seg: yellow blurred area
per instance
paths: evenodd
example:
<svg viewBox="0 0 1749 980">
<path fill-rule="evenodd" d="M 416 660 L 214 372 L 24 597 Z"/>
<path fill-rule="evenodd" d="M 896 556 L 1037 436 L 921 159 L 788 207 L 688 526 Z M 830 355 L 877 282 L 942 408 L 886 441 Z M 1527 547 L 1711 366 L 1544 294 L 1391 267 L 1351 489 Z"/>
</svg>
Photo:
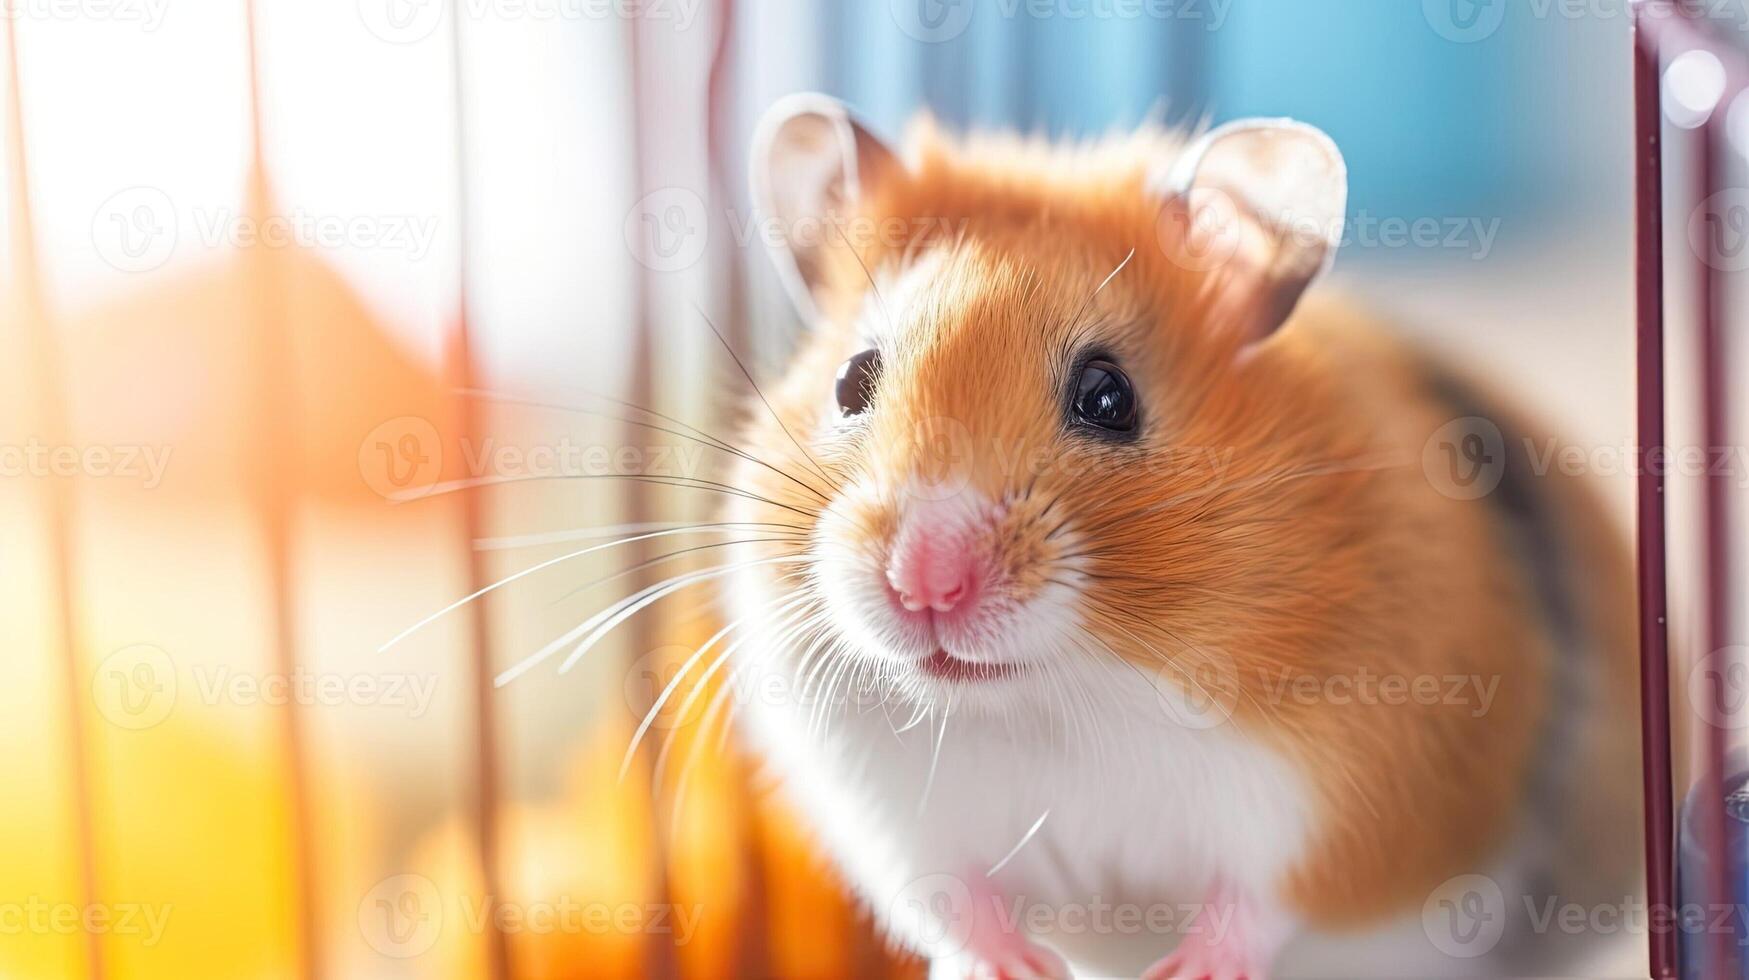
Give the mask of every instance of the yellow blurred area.
<svg viewBox="0 0 1749 980">
<path fill-rule="evenodd" d="M 621 759 L 652 692 L 636 673 L 658 663 L 657 676 L 716 629 L 703 605 L 679 606 L 561 676 L 549 665 L 490 694 L 498 740 L 497 883 L 487 885 L 474 819 L 478 769 L 473 644 L 483 634 L 499 671 L 620 594 L 613 587 L 572 592 L 627 560 L 581 561 L 448 615 L 384 652 L 383 641 L 471 589 L 461 492 L 397 501 L 401 436 L 421 438 L 417 489 L 467 473 L 450 370 L 402 353 L 337 275 L 305 252 L 278 249 L 148 278 L 132 294 L 54 318 L 12 308 L 0 328 L 0 444 L 23 451 L 46 440 L 58 398 L 74 463 L 62 474 L 49 462 L 0 482 L 0 615 L 7 649 L 0 659 L 0 848 L 0 977 L 17 978 L 492 977 L 494 936 L 502 937 L 509 977 L 911 975 L 918 966 L 892 960 L 781 807 L 763 793 L 708 693 L 655 724 L 622 781 Z M 486 491 L 488 530 L 515 533 L 610 523 L 621 498 L 610 492 L 536 486 Z M 587 423 L 576 416 L 496 408 L 480 416 L 486 433 L 523 446 L 550 441 Z M 280 329 L 289 356 L 268 366 L 294 398 L 281 431 L 262 405 L 262 339 Z M 488 553 L 488 577 L 503 577 L 553 549 Z M 278 565 L 268 528 L 282 499 L 288 550 Z M 45 337 L 66 385 L 31 369 Z M 297 666 L 288 677 L 275 659 L 281 621 Z M 53 533 L 56 505 L 68 516 L 64 548 Z M 290 752 L 287 712 L 295 712 L 299 753 Z M 295 760 L 300 757 L 307 798 L 298 806 Z M 62 631 L 63 570 L 72 632 Z"/>
</svg>

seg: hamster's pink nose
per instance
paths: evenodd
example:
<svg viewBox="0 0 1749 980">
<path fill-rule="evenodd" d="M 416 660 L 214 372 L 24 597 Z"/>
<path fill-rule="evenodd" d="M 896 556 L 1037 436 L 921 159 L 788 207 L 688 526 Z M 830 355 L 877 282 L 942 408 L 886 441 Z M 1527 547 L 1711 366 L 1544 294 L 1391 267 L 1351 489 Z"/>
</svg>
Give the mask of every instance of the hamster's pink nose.
<svg viewBox="0 0 1749 980">
<path fill-rule="evenodd" d="M 978 585 L 977 561 L 956 535 L 919 533 L 905 535 L 893 550 L 886 573 L 888 583 L 905 609 L 914 612 L 929 610 L 944 613 L 970 601 L 975 595 Z"/>
</svg>

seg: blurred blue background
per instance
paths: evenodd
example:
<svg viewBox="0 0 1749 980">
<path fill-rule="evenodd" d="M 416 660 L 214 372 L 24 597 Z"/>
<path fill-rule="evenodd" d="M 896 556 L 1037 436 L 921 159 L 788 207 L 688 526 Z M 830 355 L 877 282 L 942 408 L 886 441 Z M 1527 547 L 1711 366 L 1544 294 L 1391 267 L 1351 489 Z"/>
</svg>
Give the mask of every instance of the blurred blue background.
<svg viewBox="0 0 1749 980">
<path fill-rule="evenodd" d="M 923 106 L 957 127 L 1007 127 L 1071 137 L 1131 126 L 1151 116 L 1174 122 L 1221 121 L 1247 115 L 1289 115 L 1319 125 L 1341 144 L 1351 168 L 1351 214 L 1406 218 L 1455 216 L 1502 217 L 1502 244 L 1534 237 L 1545 217 L 1585 218 L 1601 208 L 1626 208 L 1627 2 L 1527 0 L 1289 0 L 874 0 L 826 4 L 804 14 L 787 2 L 744 9 L 742 26 L 761 58 L 789 58 L 787 88 L 819 88 L 847 100 L 890 135 Z"/>
</svg>

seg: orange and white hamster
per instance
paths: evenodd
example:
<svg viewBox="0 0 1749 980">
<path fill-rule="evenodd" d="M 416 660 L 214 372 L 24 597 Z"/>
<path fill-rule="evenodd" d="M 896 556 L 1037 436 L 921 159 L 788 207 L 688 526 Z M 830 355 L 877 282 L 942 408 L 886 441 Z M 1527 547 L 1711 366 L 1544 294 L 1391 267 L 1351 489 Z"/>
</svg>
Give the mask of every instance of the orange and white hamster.
<svg viewBox="0 0 1749 980">
<path fill-rule="evenodd" d="M 1639 835 L 1630 569 L 1602 507 L 1574 480 L 1530 470 L 1512 412 L 1353 310 L 1307 291 L 1341 241 L 1347 171 L 1335 144 L 1315 128 L 1285 120 L 1244 121 L 1189 136 L 1153 128 L 1076 146 L 1008 136 L 949 138 L 923 119 L 899 154 L 826 96 L 791 96 L 762 123 L 752 160 L 756 202 L 783 233 L 778 267 L 811 328 L 782 378 L 750 404 L 733 520 L 789 526 L 795 540 L 744 546 L 727 600 L 756 638 L 736 647 L 736 675 L 762 677 L 747 726 L 831 856 L 895 939 L 931 959 L 936 976 L 1106 975 L 1165 977 L 1492 975 L 1559 956 L 1525 912 L 1527 899 L 1577 901 L 1634 888 Z M 1470 912 L 1476 892 L 1484 914 L 1443 936 L 1437 923 Z M 1481 493 L 1457 471 L 1481 460 Z"/>
</svg>

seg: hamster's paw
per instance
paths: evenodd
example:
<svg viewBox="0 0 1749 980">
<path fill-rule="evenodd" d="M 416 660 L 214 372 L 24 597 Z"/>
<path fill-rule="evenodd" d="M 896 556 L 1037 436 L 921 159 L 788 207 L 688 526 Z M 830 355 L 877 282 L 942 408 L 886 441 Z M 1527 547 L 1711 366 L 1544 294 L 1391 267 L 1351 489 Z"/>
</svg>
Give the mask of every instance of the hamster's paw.
<svg viewBox="0 0 1749 980">
<path fill-rule="evenodd" d="M 1242 948 L 1223 944 L 1212 945 L 1191 941 L 1185 943 L 1172 954 L 1153 965 L 1142 975 L 1142 980 L 1267 980 L 1266 965 L 1253 963 Z"/>
<path fill-rule="evenodd" d="M 969 951 L 939 964 L 929 972 L 931 980 L 1072 980 L 1072 975 L 1065 961 L 1053 951 L 1019 937 L 1011 937 L 998 946 Z"/>
<path fill-rule="evenodd" d="M 1148 969 L 1141 980 L 1265 980 L 1275 956 L 1293 929 L 1286 918 L 1234 889 L 1220 887 L 1192 920 L 1175 951 Z"/>
</svg>

